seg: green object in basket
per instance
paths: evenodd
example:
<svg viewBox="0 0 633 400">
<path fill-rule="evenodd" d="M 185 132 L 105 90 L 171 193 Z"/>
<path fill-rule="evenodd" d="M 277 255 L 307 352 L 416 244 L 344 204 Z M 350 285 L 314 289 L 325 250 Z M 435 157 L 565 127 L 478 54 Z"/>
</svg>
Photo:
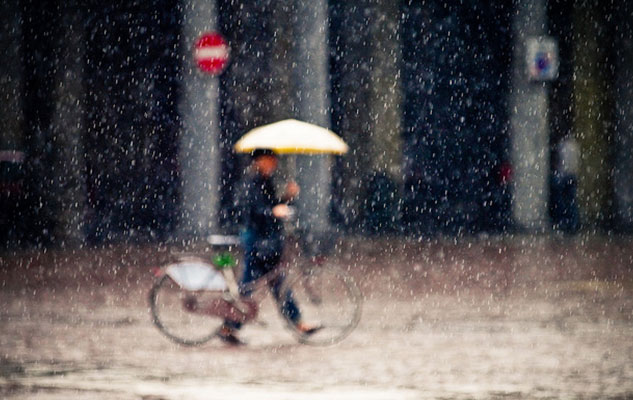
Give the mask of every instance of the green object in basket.
<svg viewBox="0 0 633 400">
<path fill-rule="evenodd" d="M 229 268 L 230 268 L 234 267 L 237 263 L 235 258 L 232 254 L 228 253 L 222 253 L 214 256 L 212 261 L 215 266 L 220 269 Z"/>
</svg>

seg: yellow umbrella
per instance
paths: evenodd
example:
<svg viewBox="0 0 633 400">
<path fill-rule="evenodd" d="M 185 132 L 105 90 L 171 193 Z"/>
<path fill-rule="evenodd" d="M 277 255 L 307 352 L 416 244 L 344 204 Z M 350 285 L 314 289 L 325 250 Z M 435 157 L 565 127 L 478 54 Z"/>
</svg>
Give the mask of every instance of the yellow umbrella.
<svg viewBox="0 0 633 400">
<path fill-rule="evenodd" d="M 312 124 L 292 119 L 288 119 L 253 129 L 238 140 L 234 147 L 237 152 L 248 153 L 258 149 L 269 149 L 280 154 L 342 154 L 348 152 L 348 145 L 337 135 L 328 129 Z"/>
</svg>

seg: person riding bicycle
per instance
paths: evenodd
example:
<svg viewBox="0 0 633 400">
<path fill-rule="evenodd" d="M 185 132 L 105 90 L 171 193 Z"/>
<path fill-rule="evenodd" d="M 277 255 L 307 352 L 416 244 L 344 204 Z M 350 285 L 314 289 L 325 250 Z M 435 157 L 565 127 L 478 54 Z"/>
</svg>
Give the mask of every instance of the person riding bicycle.
<svg viewBox="0 0 633 400">
<path fill-rule="evenodd" d="M 278 164 L 277 156 L 273 151 L 265 149 L 257 149 L 252 154 L 252 174 L 249 178 L 241 202 L 241 210 L 244 228 L 241 235 L 244 252 L 245 265 L 240 286 L 242 287 L 257 279 L 278 266 L 283 252 L 284 244 L 283 220 L 289 217 L 291 211 L 287 203 L 299 194 L 299 187 L 293 180 L 286 185 L 286 193 L 282 199 L 277 198 L 272 178 Z M 311 334 L 320 328 L 307 326 L 301 320 L 301 314 L 293 298 L 289 295 L 282 299 L 280 291 L 283 280 L 283 276 L 270 282 L 270 289 L 281 310 L 282 315 L 297 326 L 298 330 L 307 334 Z M 218 333 L 219 338 L 229 344 L 237 345 L 244 344 L 236 335 L 241 326 L 240 323 L 226 320 Z M 249 296 L 244 291 L 242 295 Z"/>
</svg>

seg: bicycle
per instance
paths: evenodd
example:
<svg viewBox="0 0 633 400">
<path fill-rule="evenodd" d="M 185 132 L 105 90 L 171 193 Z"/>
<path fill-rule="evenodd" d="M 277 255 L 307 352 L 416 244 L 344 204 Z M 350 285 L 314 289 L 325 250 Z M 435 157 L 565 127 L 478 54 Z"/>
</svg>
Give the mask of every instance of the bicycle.
<svg viewBox="0 0 633 400">
<path fill-rule="evenodd" d="M 150 306 L 154 325 L 167 337 L 177 343 L 190 346 L 202 345 L 215 337 L 225 320 L 246 323 L 254 321 L 258 314 L 259 306 L 268 283 L 281 276 L 285 278 L 280 290 L 281 299 L 291 295 L 298 304 L 305 320 L 319 327 L 317 333 L 306 335 L 280 313 L 286 325 L 300 343 L 312 345 L 331 345 L 339 342 L 349 335 L 359 323 L 362 309 L 362 294 L 352 278 L 341 269 L 325 263 L 323 258 L 316 257 L 312 258 L 313 263 L 302 263 L 293 268 L 286 262 L 258 279 L 243 287 L 238 287 L 233 270 L 237 263 L 231 252 L 239 242 L 237 237 L 213 235 L 206 240 L 214 247 L 227 247 L 226 251 L 214 254 L 210 259 L 196 255 L 181 254 L 175 256 L 175 260 L 155 270 L 155 281 L 149 293 Z"/>
</svg>

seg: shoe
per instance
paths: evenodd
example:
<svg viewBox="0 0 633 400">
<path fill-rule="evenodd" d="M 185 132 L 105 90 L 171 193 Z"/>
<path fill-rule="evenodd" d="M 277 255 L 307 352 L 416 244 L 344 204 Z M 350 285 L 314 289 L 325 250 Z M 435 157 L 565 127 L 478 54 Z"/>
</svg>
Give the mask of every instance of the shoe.
<svg viewBox="0 0 633 400">
<path fill-rule="evenodd" d="M 235 346 L 242 346 L 246 344 L 246 343 L 237 337 L 235 333 L 235 329 L 225 326 L 220 328 L 217 334 L 218 338 L 228 345 Z"/>
<path fill-rule="evenodd" d="M 306 336 L 310 336 L 323 329 L 325 327 L 321 325 L 311 326 L 301 322 L 300 322 L 296 324 L 296 328 L 302 335 Z"/>
</svg>

